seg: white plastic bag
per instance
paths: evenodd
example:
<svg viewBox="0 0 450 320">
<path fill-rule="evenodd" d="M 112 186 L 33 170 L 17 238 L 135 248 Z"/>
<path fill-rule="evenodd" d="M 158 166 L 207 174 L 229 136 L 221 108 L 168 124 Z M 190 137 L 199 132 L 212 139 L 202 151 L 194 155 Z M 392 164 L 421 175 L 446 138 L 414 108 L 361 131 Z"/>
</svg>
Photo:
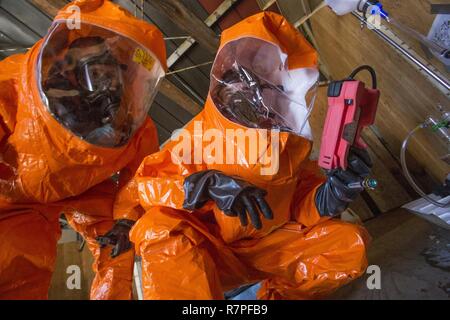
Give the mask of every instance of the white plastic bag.
<svg viewBox="0 0 450 320">
<path fill-rule="evenodd" d="M 359 0 L 325 0 L 327 5 L 338 15 L 344 15 L 349 13 L 358 9 L 358 6 L 361 1 Z"/>
</svg>

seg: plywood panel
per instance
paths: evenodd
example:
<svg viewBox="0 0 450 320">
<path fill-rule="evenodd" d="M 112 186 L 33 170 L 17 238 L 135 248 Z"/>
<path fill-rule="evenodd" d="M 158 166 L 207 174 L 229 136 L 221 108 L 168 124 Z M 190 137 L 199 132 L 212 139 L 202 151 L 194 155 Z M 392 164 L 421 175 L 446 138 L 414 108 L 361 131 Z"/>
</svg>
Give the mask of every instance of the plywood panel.
<svg viewBox="0 0 450 320">
<path fill-rule="evenodd" d="M 267 9 L 278 13 L 278 10 L 274 0 L 240 0 L 223 16 L 222 16 L 218 22 L 218 24 L 223 31 L 245 18 L 261 11 L 260 7 L 261 8 L 265 7 L 265 4 L 269 4 Z M 224 1 L 221 0 L 197 0 L 210 14 Z"/>
<path fill-rule="evenodd" d="M 29 28 L 42 37 L 47 33 L 47 29 L 50 27 L 51 21 L 48 17 L 43 14 L 39 9 L 34 6 L 29 2 L 23 1 L 0 1 L 0 7 L 7 11 L 17 19 L 19 20 Z"/>
<path fill-rule="evenodd" d="M 145 20 L 157 26 L 165 37 L 188 36 L 187 32 L 179 28 L 167 17 L 152 6 L 146 3 L 144 7 L 145 15 L 144 14 Z M 185 83 L 198 95 L 203 98 L 205 98 L 207 94 L 209 83 L 209 66 L 193 69 L 176 75 Z M 188 67 L 211 60 L 214 56 L 197 44 L 192 47 L 187 54 L 180 58 L 173 67 L 174 70 Z M 184 40 L 166 40 L 167 58 Z M 134 14 L 135 6 L 133 0 L 119 0 L 115 1 L 133 14 Z M 182 91 L 191 96 L 191 93 L 182 86 L 179 86 L 177 81 L 175 81 L 174 76 L 168 76 L 167 79 L 178 86 Z M 138 18 L 141 15 L 139 1 L 138 2 Z"/>
<path fill-rule="evenodd" d="M 436 16 L 431 13 L 431 3 L 445 3 L 445 1 L 423 0 L 406 1 L 402 0 L 389 0 L 387 1 L 383 1 L 384 8 L 389 12 L 390 16 L 402 24 L 409 27 L 426 36 L 430 29 Z M 431 63 L 448 77 L 450 75 L 443 64 L 432 55 L 428 56 L 421 46 L 420 42 L 406 33 L 391 25 L 392 30 L 397 34 L 423 58 Z"/>
<path fill-rule="evenodd" d="M 219 45 L 219 40 L 214 32 L 198 17 L 188 8 L 185 5 L 182 0 L 154 0 L 148 3 L 157 10 L 160 14 L 165 16 L 174 24 L 194 38 L 201 46 L 210 52 L 214 52 Z"/>
<path fill-rule="evenodd" d="M 328 67 L 334 79 L 345 78 L 356 67 L 363 64 L 372 65 L 378 73 L 379 85 L 382 94 L 376 124 L 391 153 L 395 155 L 399 155 L 401 143 L 408 132 L 420 123 L 430 114 L 434 113 L 436 104 L 448 105 L 448 99 L 400 55 L 375 35 L 372 31 L 365 29 L 361 30 L 359 22 L 351 15 L 338 17 L 327 8 L 318 12 L 312 19 L 312 26 L 317 42 L 322 54 L 322 59 Z M 424 135 L 411 145 L 411 154 L 428 173 L 436 178 L 443 178 L 449 170 L 449 166 L 439 159 L 439 153 L 446 148 L 436 139 Z M 371 82 L 365 74 L 361 74 L 361 80 Z"/>
<path fill-rule="evenodd" d="M 6 10 L 0 7 L 0 19 L 1 33 L 13 41 L 15 45 L 22 46 L 30 46 L 39 40 L 39 35 L 36 33 L 10 13 Z"/>
<path fill-rule="evenodd" d="M 241 18 L 238 12 L 233 8 L 228 11 L 224 16 L 222 16 L 218 22 L 218 24 L 222 30 L 224 30 L 229 27 L 233 25 L 241 20 Z M 222 2 L 222 0 L 198 0 L 200 4 L 204 7 L 207 12 L 212 13 Z"/>
<path fill-rule="evenodd" d="M 371 290 L 366 286 L 370 275 L 366 274 L 337 291 L 329 299 L 352 300 L 433 300 L 440 299 L 445 300 L 449 299 L 448 285 L 450 281 L 450 274 L 448 270 L 448 249 L 445 245 L 449 243 L 449 233 L 445 230 L 434 225 L 403 210 L 397 210 L 372 220 L 365 225 L 373 239 L 368 252 L 369 265 L 379 266 L 381 271 L 381 288 L 377 290 Z"/>
</svg>

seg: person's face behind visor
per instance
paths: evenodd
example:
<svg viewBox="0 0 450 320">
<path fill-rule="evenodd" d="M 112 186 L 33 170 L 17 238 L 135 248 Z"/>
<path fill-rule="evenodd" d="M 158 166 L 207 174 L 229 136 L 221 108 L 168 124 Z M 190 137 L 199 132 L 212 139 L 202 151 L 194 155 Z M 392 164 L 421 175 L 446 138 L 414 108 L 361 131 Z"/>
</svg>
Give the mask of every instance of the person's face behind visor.
<svg viewBox="0 0 450 320">
<path fill-rule="evenodd" d="M 219 52 L 212 68 L 210 92 L 213 101 L 220 112 L 231 121 L 250 128 L 273 129 L 292 133 L 310 138 L 310 128 L 308 122 L 308 118 L 314 103 L 318 74 L 318 70 L 311 68 L 307 68 L 291 70 L 287 69 L 287 56 L 275 45 L 266 41 L 254 38 L 241 38 L 225 45 Z"/>
<path fill-rule="evenodd" d="M 49 111 L 60 123 L 74 134 L 92 144 L 107 147 L 118 147 L 127 143 L 144 121 L 164 73 L 162 66 L 153 53 L 131 40 L 106 29 L 82 23 L 80 30 L 68 30 L 64 22 L 53 26 L 43 45 L 38 62 L 38 79 L 42 98 Z"/>
</svg>

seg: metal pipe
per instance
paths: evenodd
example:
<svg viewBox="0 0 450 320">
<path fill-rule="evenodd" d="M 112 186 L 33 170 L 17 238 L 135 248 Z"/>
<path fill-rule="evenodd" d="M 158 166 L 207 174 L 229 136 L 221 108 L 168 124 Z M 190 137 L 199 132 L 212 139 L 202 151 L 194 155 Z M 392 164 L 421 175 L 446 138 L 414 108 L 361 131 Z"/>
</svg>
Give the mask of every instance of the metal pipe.
<svg viewBox="0 0 450 320">
<path fill-rule="evenodd" d="M 13 46 L 9 47 L 0 45 L 0 52 L 17 52 L 15 51 L 27 50 L 31 48 L 29 47 Z"/>
<path fill-rule="evenodd" d="M 435 80 L 448 91 L 450 90 L 450 83 L 444 78 L 437 74 L 426 65 L 413 55 L 401 46 L 378 29 L 376 28 L 371 29 L 385 41 L 389 44 L 396 49 L 412 62 L 415 64 Z M 368 23 L 365 19 L 356 12 L 352 12 L 352 15 L 356 17 L 360 21 L 367 25 Z"/>
<path fill-rule="evenodd" d="M 427 126 L 425 123 L 418 126 L 409 132 L 402 144 L 401 151 L 401 164 L 404 175 L 407 180 L 415 191 L 422 197 L 429 202 L 439 207 L 444 208 L 450 206 L 450 200 L 446 202 L 442 203 L 433 199 L 424 192 L 415 182 L 408 169 L 406 159 L 406 154 L 408 145 L 411 138 L 420 130 Z"/>
</svg>

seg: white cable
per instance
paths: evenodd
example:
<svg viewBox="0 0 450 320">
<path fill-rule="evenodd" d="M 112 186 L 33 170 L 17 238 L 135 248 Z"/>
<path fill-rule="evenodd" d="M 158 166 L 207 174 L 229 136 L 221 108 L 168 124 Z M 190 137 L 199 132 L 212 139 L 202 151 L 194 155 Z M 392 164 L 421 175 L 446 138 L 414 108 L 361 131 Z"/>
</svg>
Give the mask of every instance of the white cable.
<svg viewBox="0 0 450 320">
<path fill-rule="evenodd" d="M 189 36 L 174 36 L 172 37 L 164 37 L 164 40 L 176 40 L 187 39 L 191 37 Z"/>
<path fill-rule="evenodd" d="M 421 129 L 425 127 L 425 124 L 421 124 L 409 132 L 409 133 L 403 142 L 401 150 L 401 165 L 405 176 L 408 181 L 415 191 L 422 197 L 429 202 L 439 207 L 444 208 L 450 206 L 450 201 L 445 202 L 447 203 L 442 203 L 435 200 L 430 197 L 424 192 L 422 190 L 415 182 L 410 173 L 407 167 L 406 158 L 406 152 L 409 141 L 411 137 Z"/>
<path fill-rule="evenodd" d="M 208 65 L 213 63 L 213 61 L 210 61 L 203 63 L 188 67 L 171 71 L 165 74 L 168 75 L 169 75 L 185 71 L 201 67 L 202 66 Z"/>
</svg>

